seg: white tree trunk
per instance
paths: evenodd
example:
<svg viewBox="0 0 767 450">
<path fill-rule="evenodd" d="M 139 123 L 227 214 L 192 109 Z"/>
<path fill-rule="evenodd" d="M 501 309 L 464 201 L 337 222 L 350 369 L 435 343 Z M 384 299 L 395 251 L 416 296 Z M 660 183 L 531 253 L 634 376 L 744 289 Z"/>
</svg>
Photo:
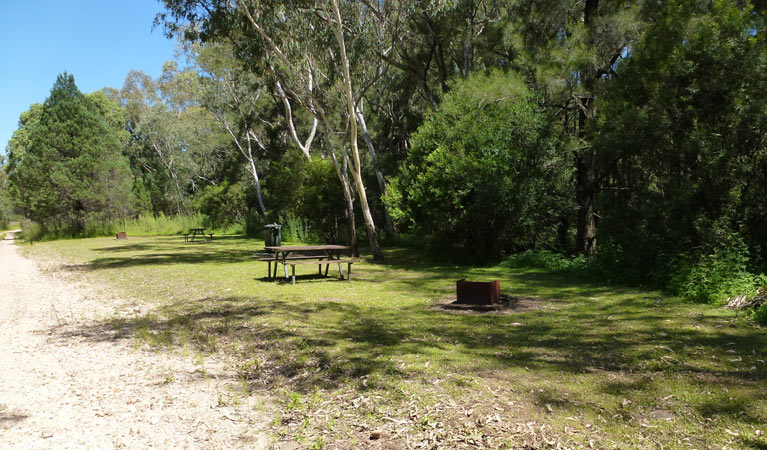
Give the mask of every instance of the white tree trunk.
<svg viewBox="0 0 767 450">
<path fill-rule="evenodd" d="M 356 108 L 357 118 L 363 134 L 363 137 L 368 147 L 371 158 L 371 162 L 373 166 L 379 186 L 379 189 L 382 196 L 386 195 L 386 182 L 380 169 L 375 148 L 367 128 L 363 113 L 360 108 Z M 386 205 L 382 205 L 386 223 L 386 231 L 390 236 L 394 236 L 396 233 L 393 222 Z"/>
<path fill-rule="evenodd" d="M 340 50 L 339 57 L 343 69 L 344 89 L 344 95 L 347 106 L 347 111 L 350 128 L 350 143 L 353 162 L 351 171 L 359 198 L 372 253 L 375 260 L 383 260 L 384 256 L 379 244 L 377 232 L 369 206 L 361 173 L 361 162 L 358 145 L 358 128 L 349 62 L 343 35 L 343 27 L 338 0 L 330 0 L 332 5 L 335 17 L 334 32 Z"/>
</svg>

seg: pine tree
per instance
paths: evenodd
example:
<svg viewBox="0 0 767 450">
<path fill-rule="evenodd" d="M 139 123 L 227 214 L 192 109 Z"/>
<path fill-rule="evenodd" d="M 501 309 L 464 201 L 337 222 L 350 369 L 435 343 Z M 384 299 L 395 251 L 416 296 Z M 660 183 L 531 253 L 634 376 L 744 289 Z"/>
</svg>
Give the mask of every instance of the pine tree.
<svg viewBox="0 0 767 450">
<path fill-rule="evenodd" d="M 16 200 L 27 216 L 47 228 L 64 229 L 76 232 L 82 231 L 88 222 L 99 222 L 126 216 L 131 202 L 131 177 L 127 160 L 121 153 L 123 134 L 106 120 L 96 102 L 81 93 L 75 84 L 74 77 L 65 73 L 59 75 L 48 97 L 37 114 L 31 115 L 15 134 L 10 146 L 9 177 Z"/>
</svg>

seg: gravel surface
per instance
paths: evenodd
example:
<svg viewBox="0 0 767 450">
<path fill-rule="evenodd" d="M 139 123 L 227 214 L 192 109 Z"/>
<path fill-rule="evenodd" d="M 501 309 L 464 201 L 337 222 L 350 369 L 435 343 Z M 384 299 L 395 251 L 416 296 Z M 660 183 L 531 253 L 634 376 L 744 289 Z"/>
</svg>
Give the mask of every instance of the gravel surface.
<svg viewBox="0 0 767 450">
<path fill-rule="evenodd" d="M 69 274 L 47 268 L 18 254 L 12 240 L 14 232 L 0 242 L 0 449 L 133 448 L 268 448 L 269 442 L 263 431 L 269 419 L 266 404 L 254 396 L 237 395 L 238 384 L 224 362 L 139 347 L 134 340 L 122 338 L 108 323 L 115 313 L 138 305 L 99 294 Z"/>
</svg>

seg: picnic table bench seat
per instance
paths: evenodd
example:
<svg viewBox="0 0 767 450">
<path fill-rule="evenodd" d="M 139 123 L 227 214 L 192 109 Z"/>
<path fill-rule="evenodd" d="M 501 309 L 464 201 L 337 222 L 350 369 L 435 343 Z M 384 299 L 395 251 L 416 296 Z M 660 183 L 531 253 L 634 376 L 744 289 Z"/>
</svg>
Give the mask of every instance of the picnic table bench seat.
<svg viewBox="0 0 767 450">
<path fill-rule="evenodd" d="M 278 264 L 282 262 L 286 279 L 289 277 L 287 268 L 291 265 L 292 275 L 292 283 L 295 284 L 295 265 L 303 265 L 314 264 L 318 265 L 320 275 L 322 275 L 322 265 L 325 265 L 325 276 L 327 276 L 330 264 L 338 264 L 340 276 L 344 279 L 342 264 L 346 262 L 348 269 L 348 279 L 351 279 L 351 265 L 360 260 L 348 258 L 341 258 L 340 251 L 349 251 L 350 247 L 341 245 L 331 244 L 319 245 L 273 246 L 267 246 L 263 249 L 268 253 L 258 253 L 253 256 L 262 261 L 267 262 L 269 267 L 269 279 L 272 279 L 272 273 L 271 266 L 274 261 L 274 276 L 276 279 Z M 323 252 L 323 254 L 319 254 L 315 252 Z"/>
<path fill-rule="evenodd" d="M 328 268 L 330 264 L 338 264 L 341 279 L 344 279 L 344 275 L 341 263 L 347 263 L 347 280 L 351 280 L 351 265 L 360 260 L 351 258 L 343 259 L 318 259 L 318 257 L 314 257 L 315 261 L 301 260 L 290 260 L 287 257 L 283 264 L 291 266 L 291 280 L 292 284 L 295 284 L 295 265 L 301 265 L 318 264 L 319 266 L 320 273 L 322 273 L 322 265 L 325 264 L 325 275 L 327 276 Z"/>
<path fill-rule="evenodd" d="M 323 255 L 309 256 L 311 255 L 296 255 L 294 256 L 289 256 L 284 259 L 287 260 L 293 260 L 320 259 L 328 258 Z M 275 256 L 260 256 L 256 255 L 259 261 L 282 261 L 284 258 L 279 258 Z"/>
</svg>

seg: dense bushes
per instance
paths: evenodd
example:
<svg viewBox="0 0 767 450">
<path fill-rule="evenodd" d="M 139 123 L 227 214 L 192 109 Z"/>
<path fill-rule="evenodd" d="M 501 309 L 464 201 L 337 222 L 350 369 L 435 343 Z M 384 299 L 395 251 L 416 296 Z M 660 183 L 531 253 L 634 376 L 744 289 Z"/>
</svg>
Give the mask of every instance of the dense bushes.
<svg viewBox="0 0 767 450">
<path fill-rule="evenodd" d="M 205 216 L 204 226 L 211 228 L 226 228 L 235 225 L 243 225 L 248 208 L 247 205 L 247 193 L 245 188 L 241 182 L 231 184 L 225 181 L 217 185 L 208 186 L 199 196 L 195 198 L 193 203 L 196 209 Z"/>
<path fill-rule="evenodd" d="M 663 286 L 693 301 L 719 304 L 728 297 L 751 293 L 764 278 L 757 273 L 763 272 L 767 237 L 765 197 L 767 193 L 767 148 L 763 140 L 767 132 L 767 96 L 753 94 L 767 87 L 767 49 L 764 32 L 765 16 L 756 13 L 748 3 L 741 6 L 731 2 L 686 2 L 662 4 L 640 41 L 631 49 L 631 57 L 621 62 L 600 107 L 600 124 L 594 130 L 594 144 L 599 154 L 603 183 L 599 201 L 600 258 L 618 270 L 615 279 Z"/>
<path fill-rule="evenodd" d="M 494 71 L 491 75 L 475 75 L 453 85 L 436 112 L 429 116 L 413 137 L 411 150 L 397 178 L 393 180 L 386 199 L 393 216 L 403 228 L 425 235 L 438 242 L 440 248 L 457 250 L 464 257 L 495 258 L 509 253 L 554 243 L 559 216 L 570 206 L 572 196 L 570 184 L 571 164 L 559 141 L 552 135 L 547 118 L 531 93 L 519 77 Z"/>
<path fill-rule="evenodd" d="M 767 284 L 767 278 L 764 274 L 756 275 L 749 270 L 749 251 L 741 236 L 725 228 L 717 227 L 715 231 L 716 236 L 701 248 L 699 252 L 692 254 L 684 254 L 677 259 L 669 284 L 673 290 L 684 297 L 697 302 L 720 304 L 724 303 L 728 298 L 735 297 L 742 294 L 751 295 L 755 294 L 757 288 Z"/>
<path fill-rule="evenodd" d="M 521 268 L 540 269 L 550 271 L 555 271 L 578 270 L 586 268 L 587 264 L 585 257 L 581 256 L 574 258 L 568 258 L 559 253 L 548 250 L 528 250 L 510 256 L 501 263 L 502 266 L 510 268 Z"/>
</svg>

